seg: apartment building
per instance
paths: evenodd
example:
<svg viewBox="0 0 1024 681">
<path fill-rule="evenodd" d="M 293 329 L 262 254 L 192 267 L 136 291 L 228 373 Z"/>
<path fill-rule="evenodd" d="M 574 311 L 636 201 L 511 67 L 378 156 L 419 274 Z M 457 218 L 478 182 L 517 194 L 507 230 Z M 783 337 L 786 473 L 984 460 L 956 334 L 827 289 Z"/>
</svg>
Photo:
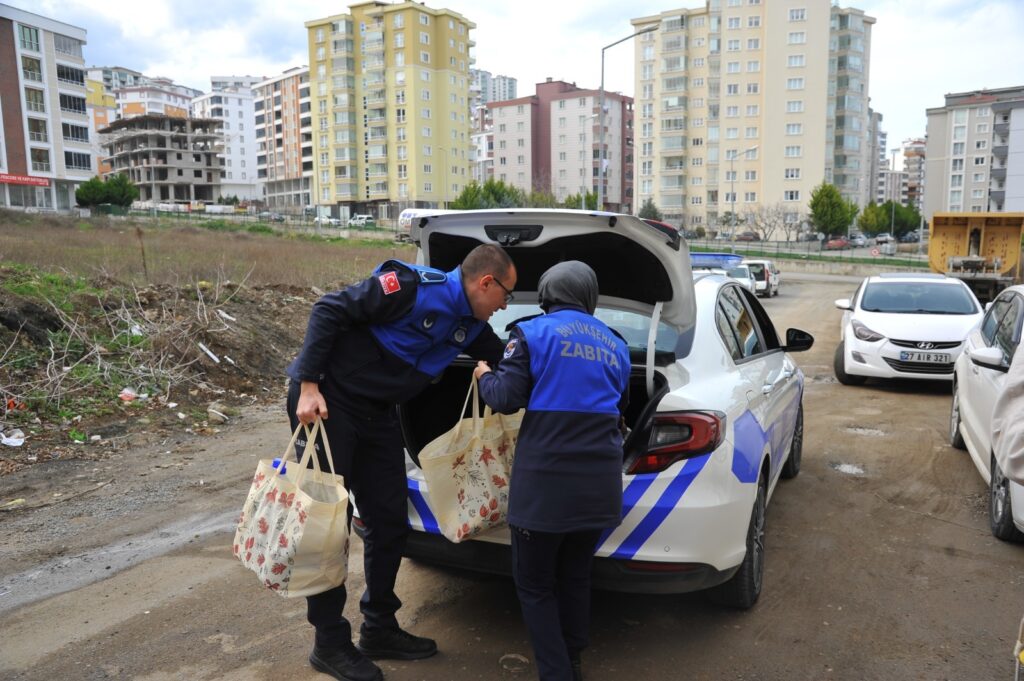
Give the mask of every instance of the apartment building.
<svg viewBox="0 0 1024 681">
<path fill-rule="evenodd" d="M 739 215 L 780 207 L 789 226 L 804 223 L 812 189 L 823 181 L 835 183 L 843 195 L 863 206 L 870 199 L 870 159 L 874 152 L 868 139 L 868 75 L 872 19 L 858 10 L 830 6 L 828 0 L 725 0 L 693 9 L 675 9 L 631 20 L 635 29 L 658 28 L 634 40 L 636 93 L 634 182 L 637 208 L 650 198 L 672 222 L 726 229 L 723 217 L 734 211 Z"/>
<path fill-rule="evenodd" d="M 493 102 L 512 100 L 517 98 L 517 78 L 501 75 L 494 76 L 490 71 L 475 69 L 470 69 L 471 80 L 470 89 L 474 105 L 478 106 Z"/>
<path fill-rule="evenodd" d="M 439 207 L 456 198 L 471 177 L 469 166 L 471 139 L 469 104 L 471 31 L 476 25 L 458 13 L 410 1 L 392 4 L 374 0 L 351 5 L 348 13 L 307 21 L 315 141 L 313 191 L 314 202 L 339 216 L 360 213 L 395 219 L 404 207 Z"/>
<path fill-rule="evenodd" d="M 263 184 L 263 198 L 270 209 L 276 212 L 298 214 L 313 204 L 311 189 L 314 171 L 313 130 L 308 67 L 297 67 L 253 85 L 257 181 Z"/>
<path fill-rule="evenodd" d="M 879 203 L 879 197 L 884 193 L 884 183 L 881 177 L 881 172 L 887 168 L 886 161 L 886 154 L 887 134 L 882 128 L 883 114 L 869 108 L 867 142 L 869 149 L 874 151 L 869 155 L 868 164 L 868 182 L 871 189 L 869 201 Z"/>
<path fill-rule="evenodd" d="M 944 106 L 926 109 L 927 127 L 924 168 L 927 181 L 924 186 L 923 214 L 928 221 L 935 212 L 1001 212 L 1024 209 L 1024 131 L 1024 113 L 1021 109 L 1024 98 L 1024 86 L 947 94 Z"/>
<path fill-rule="evenodd" d="M 596 191 L 601 175 L 598 151 L 600 147 L 599 91 L 579 88 L 573 83 L 549 78 L 536 86 L 536 94 L 507 101 L 491 102 L 487 106 L 492 118 L 494 177 L 528 192 L 533 190 L 551 192 L 562 202 L 567 196 Z M 630 212 L 632 208 L 632 139 L 633 99 L 617 93 L 605 92 L 605 145 L 608 161 L 604 169 L 604 205 L 609 210 Z"/>
<path fill-rule="evenodd" d="M 171 79 L 162 77 L 150 78 L 144 77 L 134 84 L 115 88 L 113 91 L 117 105 L 117 117 L 120 119 L 143 115 L 163 115 L 180 118 L 188 118 L 191 100 L 203 94 L 200 90 L 177 84 Z"/>
<path fill-rule="evenodd" d="M 903 169 L 906 174 L 906 191 L 903 204 L 912 206 L 920 212 L 923 205 L 923 194 L 925 178 L 926 140 L 922 138 L 911 138 L 903 141 L 902 145 L 903 161 Z"/>
<path fill-rule="evenodd" d="M 75 205 L 74 189 L 94 174 L 96 165 L 91 141 L 83 51 L 87 30 L 5 5 L 0 5 L 0 113 L 0 206 L 68 210 Z"/>
<path fill-rule="evenodd" d="M 110 172 L 112 168 L 101 147 L 99 131 L 109 126 L 116 117 L 116 101 L 112 93 L 106 91 L 103 82 L 87 78 L 86 83 L 86 100 L 88 117 L 90 122 L 90 137 L 92 150 L 96 161 L 97 174 L 102 175 Z"/>
<path fill-rule="evenodd" d="M 893 201 L 901 205 L 906 205 L 908 202 L 908 196 L 909 176 L 907 172 L 900 170 L 885 169 L 880 171 L 879 176 L 881 187 L 881 192 L 876 198 L 876 203 L 881 204 L 889 201 Z"/>
<path fill-rule="evenodd" d="M 244 200 L 262 199 L 263 191 L 257 176 L 257 144 L 255 122 L 253 87 L 264 79 L 249 76 L 239 77 L 215 77 L 211 78 L 212 92 L 192 99 L 190 106 L 192 117 L 221 120 L 224 144 L 220 159 L 222 166 L 221 192 L 223 196 L 237 197 Z"/>
<path fill-rule="evenodd" d="M 145 80 L 145 76 L 140 72 L 120 66 L 89 67 L 88 72 L 88 79 L 101 82 L 106 92 L 111 94 L 118 89 L 140 85 Z"/>
<path fill-rule="evenodd" d="M 101 131 L 103 146 L 112 166 L 111 173 L 126 174 L 139 189 L 141 202 L 153 204 L 190 204 L 195 201 L 214 202 L 221 196 L 221 167 L 218 156 L 222 147 L 221 121 L 213 119 L 187 118 L 157 114 L 135 115 L 115 121 Z"/>
</svg>

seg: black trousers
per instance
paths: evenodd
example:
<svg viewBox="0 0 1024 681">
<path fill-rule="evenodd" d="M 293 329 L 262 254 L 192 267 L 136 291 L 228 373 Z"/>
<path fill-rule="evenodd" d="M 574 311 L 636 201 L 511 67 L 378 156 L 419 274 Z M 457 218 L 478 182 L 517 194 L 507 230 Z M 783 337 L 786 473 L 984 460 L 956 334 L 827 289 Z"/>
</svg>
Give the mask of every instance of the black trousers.
<svg viewBox="0 0 1024 681">
<path fill-rule="evenodd" d="M 374 409 L 357 409 L 336 398 L 328 386 L 320 385 L 328 407 L 328 418 L 323 422 L 332 452 L 335 471 L 344 477 L 346 485 L 354 499 L 366 528 L 364 539 L 364 568 L 366 588 L 359 603 L 365 629 L 398 628 L 395 612 L 402 606 L 394 588 L 408 532 L 407 487 L 403 445 L 393 407 Z M 316 628 L 316 645 L 326 647 L 352 644 L 351 624 L 342 616 L 348 593 L 344 584 L 331 590 L 307 598 L 307 620 Z M 295 413 L 301 385 L 293 380 L 289 386 L 287 409 L 293 430 L 299 425 Z M 317 442 L 322 468 L 327 465 L 322 442 Z M 295 452 L 300 457 L 305 444 L 301 434 Z"/>
<path fill-rule="evenodd" d="M 600 529 L 566 533 L 545 533 L 513 527 L 511 531 L 512 543 L 513 575 L 525 623 L 528 631 L 541 681 L 572 681 L 570 655 L 580 651 L 588 645 L 590 610 L 591 567 Z"/>
</svg>

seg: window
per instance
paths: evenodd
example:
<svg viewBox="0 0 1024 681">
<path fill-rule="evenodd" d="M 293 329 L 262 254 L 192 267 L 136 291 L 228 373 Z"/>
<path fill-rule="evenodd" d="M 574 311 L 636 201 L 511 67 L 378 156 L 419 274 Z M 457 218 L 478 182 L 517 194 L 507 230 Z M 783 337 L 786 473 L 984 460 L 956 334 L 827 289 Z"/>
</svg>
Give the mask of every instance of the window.
<svg viewBox="0 0 1024 681">
<path fill-rule="evenodd" d="M 698 205 L 702 204 L 702 197 L 700 196 L 692 196 L 691 199 L 691 204 L 694 205 Z"/>
<path fill-rule="evenodd" d="M 26 103 L 28 110 L 41 113 L 45 113 L 45 103 L 43 91 L 30 88 L 25 88 Z"/>
<path fill-rule="evenodd" d="M 981 172 L 977 172 L 972 174 L 972 181 L 976 183 L 985 181 L 985 173 Z"/>
<path fill-rule="evenodd" d="M 428 15 L 421 13 L 419 13 L 418 17 L 420 25 L 429 26 L 430 22 L 430 19 Z"/>
<path fill-rule="evenodd" d="M 806 44 L 806 32 L 790 32 L 788 35 L 788 44 Z"/>
<path fill-rule="evenodd" d="M 805 21 L 806 17 L 806 10 L 802 8 L 795 9 L 789 9 L 789 21 L 793 22 L 800 21 Z"/>
<path fill-rule="evenodd" d="M 739 113 L 739 106 L 727 106 L 726 111 L 726 117 L 738 117 Z"/>
<path fill-rule="evenodd" d="M 787 113 L 798 113 L 803 112 L 804 108 L 803 100 L 788 100 L 787 103 Z"/>
<path fill-rule="evenodd" d="M 50 171 L 49 154 L 48 150 L 31 148 L 30 152 L 32 171 L 42 171 L 46 172 Z"/>
<path fill-rule="evenodd" d="M 420 51 L 420 59 L 421 63 L 428 64 L 430 63 L 430 51 Z"/>
<path fill-rule="evenodd" d="M 759 94 L 759 83 L 753 82 L 755 83 L 748 83 L 746 90 L 747 94 Z"/>
<path fill-rule="evenodd" d="M 430 45 L 430 34 L 422 30 L 419 35 L 419 40 L 420 44 L 426 45 Z"/>
<path fill-rule="evenodd" d="M 755 126 L 749 126 L 745 128 L 745 135 L 744 135 L 746 139 L 753 139 L 758 137 L 758 128 Z"/>
<path fill-rule="evenodd" d="M 757 170 L 746 170 L 744 176 L 745 181 L 757 181 Z"/>
<path fill-rule="evenodd" d="M 987 140 L 981 139 L 983 140 L 976 140 L 975 147 L 976 150 L 983 150 L 987 148 Z"/>
<path fill-rule="evenodd" d="M 983 199 L 985 196 L 985 189 L 973 189 L 971 194 L 973 199 Z"/>
<path fill-rule="evenodd" d="M 747 24 L 748 28 L 759 28 L 761 24 L 761 17 L 758 15 L 752 15 L 748 17 Z"/>
<path fill-rule="evenodd" d="M 726 128 L 726 132 L 725 139 L 738 139 L 738 128 Z"/>
<path fill-rule="evenodd" d="M 980 118 L 989 117 L 991 114 L 991 109 L 987 107 L 980 107 L 975 109 L 975 115 Z"/>
<path fill-rule="evenodd" d="M 727 62 L 727 73 L 740 73 L 740 62 L 737 61 L 733 62 Z"/>
<path fill-rule="evenodd" d="M 746 108 L 746 116 L 759 116 L 759 105 L 754 105 L 748 105 Z"/>
<path fill-rule="evenodd" d="M 727 29 L 739 29 L 741 24 L 740 17 L 728 17 L 727 20 Z"/>
<path fill-rule="evenodd" d="M 703 159 L 699 157 L 696 157 L 691 159 L 691 166 L 696 167 L 704 166 L 703 165 Z"/>
<path fill-rule="evenodd" d="M 20 44 L 21 48 L 27 50 L 40 51 L 39 34 L 38 29 L 18 24 Z"/>
<path fill-rule="evenodd" d="M 732 182 L 736 180 L 737 176 L 737 171 L 731 170 L 725 172 L 725 178 L 724 178 L 726 182 Z"/>
<path fill-rule="evenodd" d="M 89 129 L 86 127 L 67 123 L 63 123 L 62 126 L 63 139 L 71 141 L 82 142 L 89 142 Z"/>
<path fill-rule="evenodd" d="M 91 158 L 89 154 L 69 151 L 64 151 L 65 163 L 66 169 L 87 170 L 91 170 Z"/>
<path fill-rule="evenodd" d="M 757 60 L 747 61 L 747 72 L 760 72 L 760 62 Z"/>
<path fill-rule="evenodd" d="M 952 150 L 952 154 L 955 156 L 963 155 L 965 152 L 965 143 L 961 142 L 957 142 L 953 144 Z"/>
<path fill-rule="evenodd" d="M 727 51 L 739 51 L 741 48 L 741 41 L 737 39 L 727 40 Z"/>
<path fill-rule="evenodd" d="M 739 84 L 727 84 L 726 89 L 726 95 L 739 95 Z"/>
<path fill-rule="evenodd" d="M 805 54 L 797 54 L 795 55 L 789 55 L 787 59 L 787 66 L 792 68 L 801 67 L 805 66 Z"/>
<path fill-rule="evenodd" d="M 63 111 L 85 115 L 86 113 L 86 101 L 83 97 L 73 96 L 74 95 L 59 94 L 60 109 Z"/>
<path fill-rule="evenodd" d="M 789 78 L 786 82 L 786 88 L 789 90 L 800 90 L 804 89 L 804 78 Z"/>
<path fill-rule="evenodd" d="M 953 127 L 953 140 L 964 140 L 966 136 L 966 125 L 958 125 Z"/>
<path fill-rule="evenodd" d="M 747 41 L 747 50 L 760 50 L 760 38 L 749 38 Z"/>
<path fill-rule="evenodd" d="M 959 171 L 963 171 L 964 167 L 964 159 L 953 159 L 951 163 L 951 170 L 954 172 Z"/>
<path fill-rule="evenodd" d="M 716 306 L 716 324 L 720 334 L 734 361 L 738 361 L 763 352 L 763 346 L 757 324 L 744 303 L 736 286 L 730 286 L 723 289 Z"/>
<path fill-rule="evenodd" d="M 962 190 L 954 190 L 950 192 L 950 204 L 959 204 L 962 200 Z"/>
<path fill-rule="evenodd" d="M 951 175 L 950 187 L 957 188 L 962 187 L 963 183 L 963 175 L 961 174 Z"/>
<path fill-rule="evenodd" d="M 786 168 L 784 171 L 784 179 L 790 180 L 793 179 L 800 179 L 801 173 L 800 168 Z"/>
<path fill-rule="evenodd" d="M 29 118 L 28 120 L 29 140 L 35 142 L 48 142 L 47 122 L 41 119 Z"/>
<path fill-rule="evenodd" d="M 786 125 L 786 135 L 798 135 L 802 134 L 802 124 L 798 123 L 791 123 Z"/>
<path fill-rule="evenodd" d="M 802 151 L 801 146 L 797 145 L 791 146 L 786 146 L 784 152 L 785 157 L 790 158 L 800 157 L 802 155 Z"/>
<path fill-rule="evenodd" d="M 757 200 L 756 196 L 756 192 L 744 192 L 744 203 L 755 203 Z"/>
<path fill-rule="evenodd" d="M 27 80 L 42 82 L 43 78 L 42 73 L 41 61 L 38 59 L 26 56 L 22 56 L 22 69 L 23 77 Z"/>
<path fill-rule="evenodd" d="M 784 193 L 784 201 L 800 201 L 800 190 L 785 190 Z"/>
<path fill-rule="evenodd" d="M 987 161 L 987 157 L 983 156 L 975 156 L 973 165 L 977 166 L 981 166 L 986 165 Z"/>
<path fill-rule="evenodd" d="M 976 133 L 988 133 L 989 129 L 989 125 L 986 123 L 979 123 L 976 127 Z"/>
</svg>

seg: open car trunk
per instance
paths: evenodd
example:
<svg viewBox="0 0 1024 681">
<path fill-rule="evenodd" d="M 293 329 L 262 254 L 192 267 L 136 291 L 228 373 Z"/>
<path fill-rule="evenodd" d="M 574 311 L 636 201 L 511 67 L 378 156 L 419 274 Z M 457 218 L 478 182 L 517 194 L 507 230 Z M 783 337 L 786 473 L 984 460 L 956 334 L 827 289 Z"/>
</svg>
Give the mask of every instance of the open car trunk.
<svg viewBox="0 0 1024 681">
<path fill-rule="evenodd" d="M 399 422 L 406 447 L 413 461 L 419 466 L 418 456 L 421 449 L 428 443 L 452 428 L 460 417 L 460 409 L 464 403 L 476 362 L 461 358 L 446 370 L 439 380 L 399 408 Z M 624 443 L 624 460 L 648 443 L 650 423 L 656 409 L 657 403 L 667 391 L 667 382 L 660 372 L 654 372 L 654 399 L 648 394 L 646 373 L 643 366 L 634 366 L 631 373 L 629 402 L 626 412 L 626 423 L 631 432 Z M 469 417 L 471 412 L 468 406 L 464 417 Z"/>
</svg>

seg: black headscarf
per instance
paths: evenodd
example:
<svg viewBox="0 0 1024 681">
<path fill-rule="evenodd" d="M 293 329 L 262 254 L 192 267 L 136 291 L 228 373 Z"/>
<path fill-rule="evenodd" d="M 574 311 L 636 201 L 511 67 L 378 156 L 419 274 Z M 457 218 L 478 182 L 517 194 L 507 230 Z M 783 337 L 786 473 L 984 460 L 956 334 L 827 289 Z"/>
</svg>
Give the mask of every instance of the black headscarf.
<svg viewBox="0 0 1024 681">
<path fill-rule="evenodd" d="M 539 282 L 539 304 L 545 312 L 553 305 L 570 305 L 584 308 L 590 315 L 595 311 L 599 295 L 597 275 L 589 265 L 579 261 L 564 261 L 553 266 L 541 275 Z"/>
</svg>

